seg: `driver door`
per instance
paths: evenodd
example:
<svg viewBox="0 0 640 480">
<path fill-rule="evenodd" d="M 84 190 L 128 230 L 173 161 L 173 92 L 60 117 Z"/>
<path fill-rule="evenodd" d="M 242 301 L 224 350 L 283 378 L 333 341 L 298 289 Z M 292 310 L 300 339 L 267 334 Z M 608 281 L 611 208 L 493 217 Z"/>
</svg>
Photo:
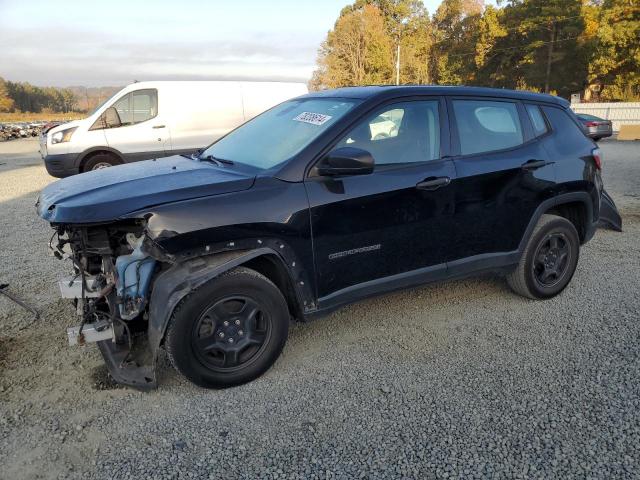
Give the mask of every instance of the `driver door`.
<svg viewBox="0 0 640 480">
<path fill-rule="evenodd" d="M 368 151 L 374 158 L 375 166 L 373 174 L 336 177 L 310 176 L 305 183 L 310 203 L 314 253 L 316 265 L 319 306 L 324 308 L 341 302 L 342 295 L 365 295 L 373 290 L 382 291 L 399 282 L 411 281 L 412 277 L 432 273 L 446 274 L 445 252 L 452 222 L 454 197 L 448 183 L 456 177 L 453 163 L 443 157 L 449 146 L 449 134 L 445 108 L 442 99 L 431 97 L 418 100 L 394 103 L 379 108 L 360 122 L 333 147 L 355 147 Z"/>
<path fill-rule="evenodd" d="M 141 89 L 126 94 L 115 102 L 112 106 L 117 112 L 121 125 L 116 127 L 105 128 L 104 132 L 108 146 L 120 152 L 127 162 L 165 156 L 170 155 L 171 149 L 170 136 L 168 127 L 158 111 L 158 91 L 154 89 Z"/>
</svg>

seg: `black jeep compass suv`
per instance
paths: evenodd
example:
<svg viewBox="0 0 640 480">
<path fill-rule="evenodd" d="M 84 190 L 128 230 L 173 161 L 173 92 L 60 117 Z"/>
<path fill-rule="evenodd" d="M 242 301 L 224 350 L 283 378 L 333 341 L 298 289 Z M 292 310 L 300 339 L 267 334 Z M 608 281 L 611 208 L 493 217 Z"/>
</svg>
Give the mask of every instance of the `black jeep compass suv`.
<svg viewBox="0 0 640 480">
<path fill-rule="evenodd" d="M 481 88 L 409 86 L 347 88 L 313 93 L 282 103 L 236 129 L 196 155 L 138 162 L 59 180 L 42 191 L 37 212 L 56 229 L 51 244 L 57 256 L 72 259 L 71 277 L 60 282 L 63 296 L 76 299 L 82 324 L 68 331 L 70 343 L 97 342 L 113 377 L 123 383 L 146 389 L 156 384 L 155 366 L 159 348 L 163 345 L 175 367 L 196 384 L 217 389 L 254 380 L 271 366 L 283 349 L 291 319 L 304 321 L 369 296 L 437 280 L 462 277 L 484 271 L 502 272 L 515 292 L 532 299 L 547 299 L 561 292 L 570 282 L 578 261 L 580 246 L 591 238 L 598 224 L 620 229 L 622 223 L 612 199 L 604 191 L 601 176 L 602 158 L 596 144 L 586 137 L 566 101 L 547 95 Z"/>
</svg>

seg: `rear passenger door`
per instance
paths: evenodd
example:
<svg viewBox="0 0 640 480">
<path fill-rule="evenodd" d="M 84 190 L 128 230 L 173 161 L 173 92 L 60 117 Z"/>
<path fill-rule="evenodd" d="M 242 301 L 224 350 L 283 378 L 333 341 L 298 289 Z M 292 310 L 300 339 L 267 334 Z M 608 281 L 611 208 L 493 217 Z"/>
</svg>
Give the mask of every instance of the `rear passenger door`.
<svg viewBox="0 0 640 480">
<path fill-rule="evenodd" d="M 493 266 L 500 261 L 501 254 L 517 250 L 532 215 L 541 202 L 553 196 L 555 181 L 555 170 L 538 138 L 545 135 L 548 127 L 538 108 L 528 111 L 524 104 L 515 100 L 500 98 L 451 97 L 447 101 L 451 119 L 454 160 L 457 176 L 454 185 L 455 204 L 454 227 L 448 260 L 451 274 L 462 273 L 469 268 Z M 529 115 L 534 115 L 540 129 L 535 132 Z"/>
</svg>

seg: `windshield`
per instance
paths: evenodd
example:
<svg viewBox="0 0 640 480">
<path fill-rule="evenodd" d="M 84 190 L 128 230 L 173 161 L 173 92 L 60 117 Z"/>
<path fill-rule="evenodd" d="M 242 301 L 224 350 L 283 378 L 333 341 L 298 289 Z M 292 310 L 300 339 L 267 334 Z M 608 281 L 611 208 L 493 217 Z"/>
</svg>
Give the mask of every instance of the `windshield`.
<svg viewBox="0 0 640 480">
<path fill-rule="evenodd" d="M 212 157 L 244 164 L 261 169 L 269 169 L 290 159 L 346 114 L 358 101 L 350 99 L 334 98 L 307 98 L 287 101 L 271 109 L 246 123 L 209 147 L 201 154 L 200 158 Z"/>
<path fill-rule="evenodd" d="M 115 93 L 115 94 L 98 104 L 88 116 L 89 117 L 93 116 L 99 110 L 106 104 L 119 95 L 122 91 L 122 89 Z"/>
</svg>

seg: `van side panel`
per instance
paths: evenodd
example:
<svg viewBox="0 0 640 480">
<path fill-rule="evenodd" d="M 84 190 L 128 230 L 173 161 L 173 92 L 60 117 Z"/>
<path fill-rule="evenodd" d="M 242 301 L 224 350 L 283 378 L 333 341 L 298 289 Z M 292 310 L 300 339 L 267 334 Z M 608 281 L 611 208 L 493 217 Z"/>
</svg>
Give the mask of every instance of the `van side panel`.
<svg viewBox="0 0 640 480">
<path fill-rule="evenodd" d="M 181 153 L 205 147 L 244 121 L 242 106 L 241 90 L 238 82 L 182 82 L 175 84 L 166 84 L 161 87 L 164 101 L 160 108 L 165 108 L 164 114 L 170 130 L 172 149 L 174 153 Z"/>
<path fill-rule="evenodd" d="M 241 82 L 241 86 L 243 98 L 244 116 L 245 121 L 250 119 L 280 103 L 289 99 L 308 93 L 307 87 L 303 84 L 290 83 L 248 82 Z"/>
</svg>

